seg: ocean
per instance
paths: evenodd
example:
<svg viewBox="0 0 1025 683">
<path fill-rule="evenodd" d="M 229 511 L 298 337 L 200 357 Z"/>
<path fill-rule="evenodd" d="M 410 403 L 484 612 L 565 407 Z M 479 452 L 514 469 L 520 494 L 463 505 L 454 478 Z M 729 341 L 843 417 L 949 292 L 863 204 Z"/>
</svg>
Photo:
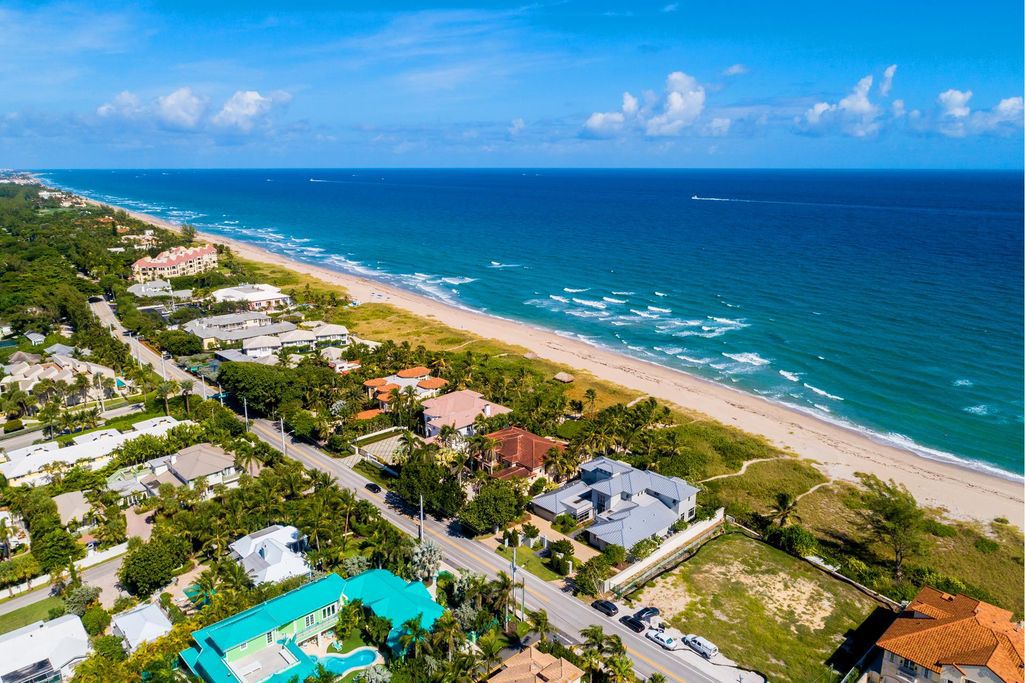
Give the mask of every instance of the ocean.
<svg viewBox="0 0 1025 683">
<path fill-rule="evenodd" d="M 1023 180 L 1021 172 L 606 170 L 288 170 L 46 170 L 38 173 L 50 183 L 97 199 L 257 244 L 296 259 L 377 278 L 459 306 L 521 321 L 766 397 L 937 459 L 955 459 L 1012 477 L 1023 474 Z"/>
</svg>

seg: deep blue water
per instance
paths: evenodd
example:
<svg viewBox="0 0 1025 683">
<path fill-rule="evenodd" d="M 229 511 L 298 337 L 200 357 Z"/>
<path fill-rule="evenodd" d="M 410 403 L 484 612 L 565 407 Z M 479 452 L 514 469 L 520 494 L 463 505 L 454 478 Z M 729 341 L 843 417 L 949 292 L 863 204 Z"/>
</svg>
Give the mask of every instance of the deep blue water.
<svg viewBox="0 0 1025 683">
<path fill-rule="evenodd" d="M 951 454 L 1017 474 L 1023 473 L 1023 205 L 1021 172 L 341 170 L 233 170 L 103 171 L 43 171 L 49 181 L 92 197 L 259 244 L 296 258 L 377 277 L 462 306 L 531 323 L 752 392 L 859 427 L 935 457 Z"/>
</svg>

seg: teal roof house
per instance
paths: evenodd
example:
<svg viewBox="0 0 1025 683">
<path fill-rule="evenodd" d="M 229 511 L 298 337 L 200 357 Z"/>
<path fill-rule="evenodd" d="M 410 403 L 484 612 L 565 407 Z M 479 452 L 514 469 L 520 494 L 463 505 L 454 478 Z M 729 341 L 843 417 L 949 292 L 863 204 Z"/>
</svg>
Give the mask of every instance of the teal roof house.
<svg viewBox="0 0 1025 683">
<path fill-rule="evenodd" d="M 350 600 L 360 600 L 377 615 L 389 619 L 394 627 L 388 637 L 388 645 L 396 649 L 404 622 L 419 615 L 424 628 L 430 628 L 444 610 L 432 599 L 422 582 L 409 583 L 385 570 L 372 570 L 346 580 L 335 574 L 331 574 L 193 633 L 194 646 L 182 651 L 179 656 L 190 671 L 206 683 L 284 683 L 295 677 L 301 680 L 314 673 L 319 659 L 304 652 L 298 645 L 311 641 L 317 641 L 336 624 L 338 610 Z M 332 672 L 342 674 L 338 659 L 322 661 Z"/>
</svg>

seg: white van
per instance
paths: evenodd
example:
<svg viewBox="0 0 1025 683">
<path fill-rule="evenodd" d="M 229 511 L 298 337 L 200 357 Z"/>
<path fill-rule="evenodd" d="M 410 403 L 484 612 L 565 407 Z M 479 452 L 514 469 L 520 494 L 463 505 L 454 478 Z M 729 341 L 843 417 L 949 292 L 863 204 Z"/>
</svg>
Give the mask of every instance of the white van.
<svg viewBox="0 0 1025 683">
<path fill-rule="evenodd" d="M 717 646 L 705 639 L 696 635 L 691 634 L 684 637 L 684 642 L 693 650 L 705 658 L 710 660 L 720 654 Z"/>
</svg>

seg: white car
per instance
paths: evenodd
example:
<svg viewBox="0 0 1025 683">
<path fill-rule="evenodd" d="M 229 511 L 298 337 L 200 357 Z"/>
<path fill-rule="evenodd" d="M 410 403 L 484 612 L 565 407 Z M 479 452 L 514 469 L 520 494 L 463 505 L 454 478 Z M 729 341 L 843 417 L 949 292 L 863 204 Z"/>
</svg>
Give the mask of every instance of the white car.
<svg viewBox="0 0 1025 683">
<path fill-rule="evenodd" d="M 683 637 L 683 642 L 693 650 L 706 659 L 711 660 L 719 654 L 717 646 L 705 639 L 696 635 L 690 634 Z"/>
<path fill-rule="evenodd" d="M 667 650 L 676 650 L 679 646 L 679 641 L 668 635 L 663 631 L 653 629 L 646 632 L 646 637 Z"/>
</svg>

